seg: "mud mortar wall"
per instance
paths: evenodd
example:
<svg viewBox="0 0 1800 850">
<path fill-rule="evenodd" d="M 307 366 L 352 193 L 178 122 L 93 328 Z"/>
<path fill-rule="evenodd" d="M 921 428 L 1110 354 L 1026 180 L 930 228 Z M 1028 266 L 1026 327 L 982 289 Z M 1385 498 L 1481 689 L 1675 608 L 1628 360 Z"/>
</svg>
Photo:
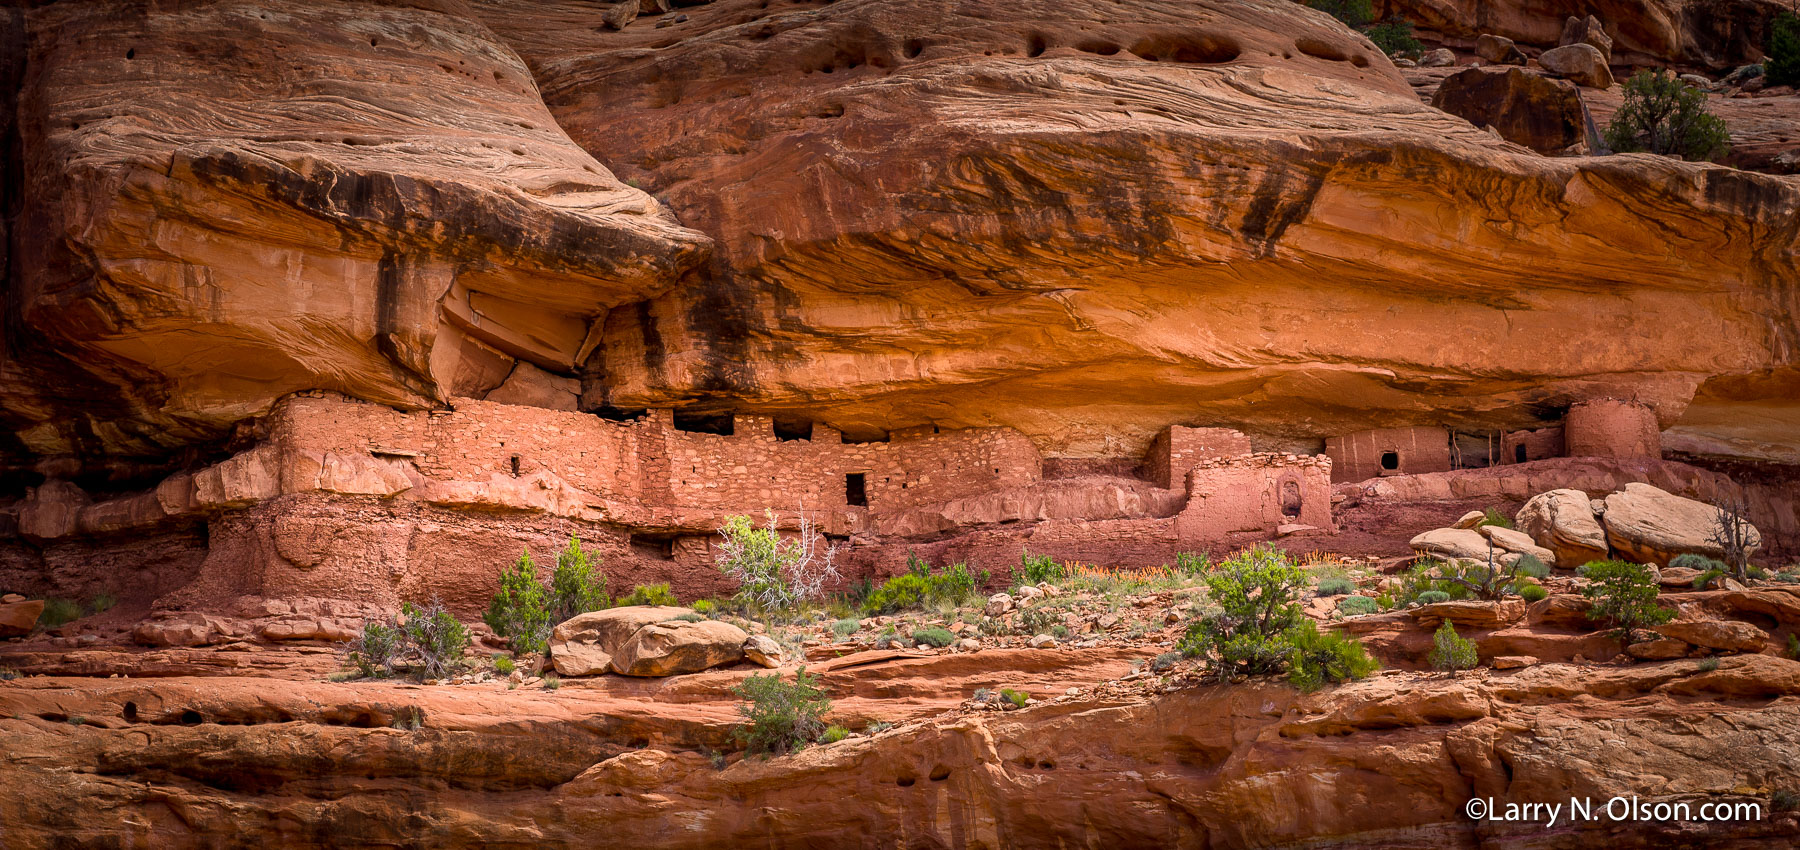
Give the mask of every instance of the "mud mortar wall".
<svg viewBox="0 0 1800 850">
<path fill-rule="evenodd" d="M 1601 399 L 1572 405 L 1564 422 L 1567 454 L 1572 457 L 1658 458 L 1662 456 L 1661 431 L 1655 411 L 1640 403 L 1611 399 Z"/>
<path fill-rule="evenodd" d="M 1384 475 L 1415 474 L 1447 471 L 1452 468 L 1448 433 L 1441 427 L 1423 426 L 1364 431 L 1326 439 L 1326 454 L 1333 460 L 1332 481 L 1339 483 L 1360 481 Z M 1384 469 L 1383 460 L 1391 452 L 1395 468 Z"/>
</svg>

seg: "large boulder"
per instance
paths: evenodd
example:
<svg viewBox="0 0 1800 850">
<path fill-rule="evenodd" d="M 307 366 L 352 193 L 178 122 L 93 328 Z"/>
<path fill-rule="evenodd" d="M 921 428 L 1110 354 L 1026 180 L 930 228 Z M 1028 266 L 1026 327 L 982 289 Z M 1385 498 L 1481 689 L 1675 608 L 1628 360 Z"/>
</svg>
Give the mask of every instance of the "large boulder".
<svg viewBox="0 0 1800 850">
<path fill-rule="evenodd" d="M 1563 46 L 1581 44 L 1589 45 L 1597 49 L 1602 55 L 1605 62 L 1610 62 L 1613 40 L 1605 31 L 1602 22 L 1593 15 L 1588 15 L 1585 19 L 1573 16 L 1567 18 L 1558 44 Z"/>
<path fill-rule="evenodd" d="M 1605 57 L 1597 48 L 1585 43 L 1565 45 L 1546 51 L 1538 57 L 1539 64 L 1546 70 L 1567 78 L 1582 86 L 1601 89 L 1609 88 L 1613 83 L 1613 78 Z"/>
<path fill-rule="evenodd" d="M 1432 106 L 1462 118 L 1479 127 L 1490 127 L 1504 139 L 1524 146 L 1542 154 L 1558 153 L 1582 143 L 1584 138 L 1583 107 L 1575 86 L 1567 81 L 1554 80 L 1516 68 L 1501 70 L 1470 68 L 1446 78 L 1432 99 Z"/>
<path fill-rule="evenodd" d="M 1495 546 L 1506 552 L 1532 556 L 1551 568 L 1557 566 L 1555 553 L 1550 549 L 1537 545 L 1531 536 L 1518 530 L 1492 525 L 1485 525 L 1474 529 L 1480 534 L 1493 542 Z"/>
<path fill-rule="evenodd" d="M 657 677 L 691 673 L 744 660 L 744 645 L 749 636 L 741 629 L 728 623 L 713 620 L 691 621 L 675 620 L 642 627 L 613 655 L 612 668 L 615 672 L 632 676 Z"/>
<path fill-rule="evenodd" d="M 44 600 L 31 600 L 0 604 L 0 638 L 22 636 L 31 633 L 45 606 Z"/>
<path fill-rule="evenodd" d="M 1628 558 L 1639 562 L 1665 564 L 1679 554 L 1696 553 L 1715 558 L 1724 558 L 1723 547 L 1711 537 L 1720 526 L 1721 510 L 1706 503 L 1674 495 L 1651 485 L 1633 482 L 1605 498 L 1605 534 L 1612 547 Z M 1746 534 L 1749 552 L 1761 546 L 1761 534 L 1746 522 Z"/>
<path fill-rule="evenodd" d="M 1502 36 L 1484 33 L 1478 37 L 1475 47 L 1476 54 L 1483 60 L 1493 64 L 1524 65 L 1528 58 L 1517 48 L 1513 39 Z"/>
<path fill-rule="evenodd" d="M 550 641 L 550 659 L 558 673 L 564 676 L 598 675 L 611 668 L 613 655 L 638 631 L 646 626 L 671 620 L 682 615 L 692 613 L 690 609 L 672 606 L 626 606 L 578 615 L 556 626 Z"/>
<path fill-rule="evenodd" d="M 1572 568 L 1593 560 L 1605 558 L 1609 552 L 1607 536 L 1595 515 L 1587 495 L 1580 490 L 1560 489 L 1543 492 L 1529 499 L 1514 518 L 1518 529 L 1531 537 L 1539 545 L 1554 552 L 1558 566 Z"/>
<path fill-rule="evenodd" d="M 1681 619 L 1656 627 L 1655 631 L 1665 637 L 1716 650 L 1742 652 L 1758 652 L 1766 645 L 1769 635 L 1761 629 L 1748 623 L 1730 620 L 1706 619 Z"/>
<path fill-rule="evenodd" d="M 1475 530 L 1448 528 L 1442 528 L 1421 533 L 1409 541 L 1409 546 L 1419 553 L 1445 559 L 1473 559 L 1485 562 L 1490 548 L 1488 538 Z"/>
</svg>

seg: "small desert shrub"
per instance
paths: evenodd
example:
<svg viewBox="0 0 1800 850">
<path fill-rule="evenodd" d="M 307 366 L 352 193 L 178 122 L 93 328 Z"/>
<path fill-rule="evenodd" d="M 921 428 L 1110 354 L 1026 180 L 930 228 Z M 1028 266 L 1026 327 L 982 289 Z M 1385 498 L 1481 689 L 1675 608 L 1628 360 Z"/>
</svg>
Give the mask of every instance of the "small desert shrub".
<svg viewBox="0 0 1800 850">
<path fill-rule="evenodd" d="M 1540 601 L 1548 597 L 1549 593 L 1542 585 L 1534 584 L 1525 584 L 1518 588 L 1519 594 L 1526 602 L 1531 603 Z"/>
<path fill-rule="evenodd" d="M 1071 637 L 1071 632 L 1067 626 L 1061 623 L 1057 623 L 1050 628 L 1049 634 L 1058 640 L 1065 640 Z"/>
<path fill-rule="evenodd" d="M 1377 601 L 1369 596 L 1349 596 L 1339 601 L 1337 611 L 1345 616 L 1358 616 L 1376 613 L 1379 609 Z"/>
<path fill-rule="evenodd" d="M 1521 576 L 1539 580 L 1547 578 L 1551 573 L 1551 568 L 1533 555 L 1525 554 L 1520 557 L 1515 566 L 1516 572 Z"/>
<path fill-rule="evenodd" d="M 709 599 L 698 599 L 690 606 L 695 612 L 710 618 L 715 616 L 719 610 L 717 603 Z"/>
<path fill-rule="evenodd" d="M 1302 691 L 1314 691 L 1327 684 L 1366 677 L 1379 668 L 1379 664 L 1369 656 L 1360 641 L 1333 631 L 1321 632 L 1311 620 L 1303 620 L 1299 625 L 1289 631 L 1287 637 L 1291 647 L 1289 662 L 1289 681 Z"/>
<path fill-rule="evenodd" d="M 1494 507 L 1489 507 L 1484 510 L 1482 519 L 1478 522 L 1476 527 L 1487 526 L 1495 526 L 1512 530 L 1515 526 L 1512 519 Z"/>
<path fill-rule="evenodd" d="M 1354 581 L 1346 577 L 1326 577 L 1320 579 L 1317 584 L 1317 591 L 1320 596 L 1342 596 L 1354 593 L 1357 587 Z"/>
<path fill-rule="evenodd" d="M 399 628 L 387 623 L 371 621 L 366 623 L 360 635 L 351 643 L 349 657 L 364 677 L 376 678 L 390 676 L 395 672 L 396 664 L 403 649 L 404 636 Z"/>
<path fill-rule="evenodd" d="M 1624 102 L 1605 130 L 1605 144 L 1615 152 L 1645 152 L 1697 161 L 1713 161 L 1724 155 L 1729 148 L 1729 135 L 1723 122 L 1707 110 L 1705 93 L 1683 82 L 1674 74 L 1660 70 L 1639 72 L 1624 84 Z"/>
<path fill-rule="evenodd" d="M 1696 668 L 1701 672 L 1709 672 L 1716 671 L 1720 665 L 1720 659 L 1717 656 L 1704 658 L 1700 660 Z"/>
<path fill-rule="evenodd" d="M 627 595 L 618 600 L 618 606 L 679 606 L 679 600 L 672 591 L 668 582 L 649 585 L 638 585 Z"/>
<path fill-rule="evenodd" d="M 746 702 L 737 708 L 748 723 L 736 732 L 751 753 L 787 753 L 818 737 L 826 728 L 822 719 L 832 706 L 815 675 L 807 674 L 803 667 L 796 671 L 793 682 L 784 681 L 779 673 L 750 676 L 731 690 Z"/>
<path fill-rule="evenodd" d="M 5 667 L 0 667 L 0 681 L 10 681 L 20 678 L 20 674 L 15 668 Z"/>
<path fill-rule="evenodd" d="M 1583 594 L 1596 602 L 1588 610 L 1588 618 L 1612 623 L 1624 645 L 1630 645 L 1635 630 L 1668 622 L 1677 611 L 1656 604 L 1659 589 L 1647 566 L 1619 561 L 1598 561 L 1585 565 L 1586 576 L 1594 583 L 1583 589 Z"/>
<path fill-rule="evenodd" d="M 468 630 L 435 599 L 430 605 L 420 608 L 408 603 L 402 606 L 406 620 L 403 629 L 408 649 L 417 656 L 423 677 L 427 679 L 443 679 L 459 667 L 471 641 Z"/>
<path fill-rule="evenodd" d="M 955 636 L 946 629 L 935 627 L 930 627 L 915 630 L 912 635 L 913 641 L 934 647 L 946 647 L 955 641 Z"/>
<path fill-rule="evenodd" d="M 496 654 L 493 659 L 493 665 L 497 673 L 502 676 L 509 676 L 517 669 L 515 663 L 511 657 L 501 654 Z"/>
<path fill-rule="evenodd" d="M 103 591 L 94 596 L 89 602 L 88 611 L 92 614 L 102 613 L 114 607 L 118 603 L 116 598 L 111 592 Z"/>
<path fill-rule="evenodd" d="M 571 536 L 567 547 L 560 553 L 551 580 L 548 602 L 551 626 L 559 624 L 580 614 L 605 609 L 609 604 L 606 577 L 595 570 L 587 552 L 581 547 L 579 537 Z"/>
<path fill-rule="evenodd" d="M 1776 812 L 1791 812 L 1800 810 L 1800 793 L 1789 789 L 1776 789 L 1771 794 L 1771 808 Z"/>
<path fill-rule="evenodd" d="M 1030 698 L 1029 693 L 1008 688 L 1002 688 L 1000 692 L 1001 697 L 1018 707 L 1023 708 Z"/>
<path fill-rule="evenodd" d="M 928 603 L 951 611 L 972 594 L 977 586 L 986 582 L 988 575 L 985 571 L 978 577 L 970 572 L 966 564 L 957 562 L 934 573 L 929 565 L 923 561 L 909 556 L 909 571 L 891 579 L 871 591 L 863 600 L 862 609 L 871 615 L 924 608 Z"/>
<path fill-rule="evenodd" d="M 1182 653 L 1173 651 L 1160 654 L 1150 661 L 1149 667 L 1154 672 L 1163 672 L 1172 668 L 1182 657 Z"/>
<path fill-rule="evenodd" d="M 696 612 L 687 612 L 671 618 L 670 622 L 702 622 L 708 619 L 705 616 Z"/>
<path fill-rule="evenodd" d="M 80 606 L 71 600 L 59 598 L 52 598 L 47 600 L 38 620 L 38 625 L 46 629 L 57 628 L 80 618 L 82 614 Z"/>
<path fill-rule="evenodd" d="M 1800 660 L 1800 636 L 1790 632 L 1786 640 L 1788 657 L 1791 659 Z"/>
<path fill-rule="evenodd" d="M 1439 590 L 1427 590 L 1418 594 L 1415 601 L 1422 605 L 1434 604 L 1451 601 L 1451 597 L 1449 593 Z"/>
<path fill-rule="evenodd" d="M 351 681 L 362 675 L 356 671 L 335 671 L 327 674 L 327 682 L 340 683 Z"/>
<path fill-rule="evenodd" d="M 1748 578 L 1758 580 L 1765 580 L 1769 578 L 1769 574 L 1764 570 L 1758 567 L 1750 566 L 1744 571 Z"/>
<path fill-rule="evenodd" d="M 860 621 L 854 618 L 844 618 L 833 623 L 832 630 L 836 636 L 840 639 L 846 638 L 860 629 Z"/>
<path fill-rule="evenodd" d="M 1668 566 L 1672 568 L 1694 569 L 1704 572 L 1708 570 L 1717 570 L 1722 573 L 1729 569 L 1723 562 L 1698 553 L 1684 553 L 1675 556 L 1668 562 Z"/>
<path fill-rule="evenodd" d="M 1765 53 L 1764 69 L 1768 84 L 1772 86 L 1800 85 L 1800 17 L 1788 12 L 1783 12 L 1772 18 Z"/>
<path fill-rule="evenodd" d="M 1034 555 L 1027 550 L 1021 553 L 1021 569 L 1015 577 L 1015 587 L 1025 584 L 1037 585 L 1046 582 L 1054 583 L 1066 577 L 1066 567 L 1048 555 Z"/>
<path fill-rule="evenodd" d="M 991 689 L 984 687 L 979 687 L 972 693 L 972 699 L 978 702 L 985 701 L 990 697 L 992 693 Z"/>
<path fill-rule="evenodd" d="M 1045 605 L 1038 605 L 1021 608 L 1018 615 L 1021 633 L 1030 635 L 1045 634 L 1049 633 L 1052 628 L 1060 624 L 1060 618 Z"/>
<path fill-rule="evenodd" d="M 423 709 L 416 706 L 409 706 L 396 712 L 394 719 L 391 724 L 392 728 L 414 731 L 423 728 L 425 721 L 425 713 Z"/>
<path fill-rule="evenodd" d="M 890 579 L 870 593 L 863 603 L 864 609 L 869 614 L 884 614 L 921 608 L 929 594 L 929 583 L 927 579 L 913 573 L 906 573 Z"/>
<path fill-rule="evenodd" d="M 77 715 L 69 716 L 66 721 L 70 726 L 80 727 L 84 725 L 86 721 L 85 716 Z"/>
<path fill-rule="evenodd" d="M 827 744 L 836 743 L 845 739 L 850 734 L 850 730 L 842 726 L 837 725 L 833 725 L 826 728 L 819 738 L 820 742 Z"/>
<path fill-rule="evenodd" d="M 500 575 L 500 587 L 483 616 L 484 622 L 498 635 L 509 640 L 514 653 L 544 652 L 552 627 L 548 593 L 539 579 L 537 566 L 526 550 L 510 568 L 503 568 Z"/>
<path fill-rule="evenodd" d="M 1450 620 L 1444 620 L 1434 635 L 1434 647 L 1428 657 L 1429 662 L 1435 669 L 1452 672 L 1475 667 L 1478 662 L 1477 650 L 1473 644 L 1459 635 Z"/>
<path fill-rule="evenodd" d="M 543 688 L 549 690 L 558 690 L 561 686 L 561 682 L 560 678 L 553 674 L 546 674 L 543 683 Z"/>
<path fill-rule="evenodd" d="M 864 732 L 869 735 L 875 735 L 893 728 L 893 724 L 885 721 L 878 721 L 868 725 Z"/>
<path fill-rule="evenodd" d="M 1174 568 L 1177 572 L 1187 576 L 1194 576 L 1201 575 L 1211 570 L 1213 565 L 1209 553 L 1204 553 L 1177 552 Z"/>
<path fill-rule="evenodd" d="M 1691 585 L 1697 590 L 1703 590 L 1727 576 L 1727 570 L 1720 568 L 1709 568 L 1697 575 Z"/>
</svg>

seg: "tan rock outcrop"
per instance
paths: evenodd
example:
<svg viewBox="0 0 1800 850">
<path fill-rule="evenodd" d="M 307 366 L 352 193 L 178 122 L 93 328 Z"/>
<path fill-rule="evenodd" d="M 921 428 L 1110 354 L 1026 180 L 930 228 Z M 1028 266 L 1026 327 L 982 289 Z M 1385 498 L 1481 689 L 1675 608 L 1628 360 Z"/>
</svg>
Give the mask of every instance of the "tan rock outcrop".
<svg viewBox="0 0 1800 850">
<path fill-rule="evenodd" d="M 1568 78 L 1583 87 L 1602 89 L 1611 87 L 1613 80 L 1605 55 L 1592 44 L 1580 43 L 1565 45 L 1547 50 L 1538 57 L 1538 61 L 1546 71 Z"/>
<path fill-rule="evenodd" d="M 578 615 L 554 626 L 549 643 L 551 660 L 557 671 L 564 676 L 587 676 L 606 672 L 611 668 L 612 660 L 641 628 L 693 613 L 691 609 L 674 606 L 623 606 Z"/>
<path fill-rule="evenodd" d="M 1538 545 L 1555 552 L 1558 566 L 1571 569 L 1593 560 L 1605 558 L 1609 550 L 1606 533 L 1594 515 L 1585 492 L 1571 489 L 1560 489 L 1544 492 L 1532 497 L 1522 506 L 1515 519 L 1518 529 L 1532 537 Z"/>
<path fill-rule="evenodd" d="M 46 604 L 44 600 L 24 600 L 22 601 L 0 603 L 0 638 L 27 635 L 33 630 Z"/>
<path fill-rule="evenodd" d="M 1696 553 L 1716 558 L 1724 556 L 1722 546 L 1712 538 L 1720 522 L 1720 510 L 1712 505 L 1674 495 L 1648 484 L 1633 483 L 1606 497 L 1605 530 L 1607 539 L 1613 547 L 1637 562 L 1665 564 L 1682 553 Z M 1751 551 L 1761 546 L 1761 535 L 1753 526 L 1745 529 L 1745 538 Z"/>
<path fill-rule="evenodd" d="M 613 671 L 624 675 L 658 677 L 700 672 L 709 668 L 738 662 L 745 658 L 744 645 L 749 636 L 741 629 L 726 622 L 711 620 L 690 622 L 677 620 L 640 627 L 615 653 L 612 660 Z"/>
</svg>

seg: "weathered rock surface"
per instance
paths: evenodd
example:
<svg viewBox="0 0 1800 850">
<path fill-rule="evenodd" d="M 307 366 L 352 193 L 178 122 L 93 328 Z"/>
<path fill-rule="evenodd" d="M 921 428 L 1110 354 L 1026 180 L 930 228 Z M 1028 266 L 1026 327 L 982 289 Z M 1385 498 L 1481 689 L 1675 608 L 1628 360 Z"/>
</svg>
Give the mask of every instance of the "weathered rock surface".
<svg viewBox="0 0 1800 850">
<path fill-rule="evenodd" d="M 1568 43 L 1569 14 L 1587 14 L 1596 20 L 1580 22 L 1582 28 L 1599 25 L 1615 44 L 1608 57 L 1639 64 L 1684 64 L 1728 68 L 1759 56 L 1766 39 L 1768 22 L 1787 7 L 1779 0 L 1738 0 L 1726 3 L 1696 3 L 1683 0 L 1602 0 L 1596 3 L 1550 4 L 1503 0 L 1392 0 L 1384 8 L 1417 24 L 1422 30 L 1466 42 L 1488 32 L 1525 44 L 1545 48 Z"/>
<path fill-rule="evenodd" d="M 1478 57 L 1491 64 L 1523 65 L 1526 61 L 1526 57 L 1516 46 L 1513 40 L 1504 36 L 1483 33 L 1476 40 L 1474 50 Z"/>
<path fill-rule="evenodd" d="M 1554 567 L 1558 566 L 1555 554 L 1552 550 L 1537 545 L 1531 536 L 1523 532 L 1499 526 L 1487 525 L 1477 529 L 1478 533 L 1492 541 L 1498 547 L 1508 552 L 1531 555 L 1547 566 Z"/>
<path fill-rule="evenodd" d="M 0 637 L 10 637 L 26 635 L 33 630 L 46 604 L 44 600 L 28 600 L 14 602 L 0 603 Z"/>
<path fill-rule="evenodd" d="M 612 671 L 629 676 L 667 676 L 699 672 L 709 668 L 738 662 L 745 658 L 744 644 L 749 636 L 740 628 L 720 621 L 708 620 L 693 622 L 676 620 L 643 626 L 613 654 Z"/>
<path fill-rule="evenodd" d="M 1474 530 L 1446 528 L 1427 531 L 1412 538 L 1409 544 L 1416 552 L 1446 559 L 1468 558 L 1485 561 L 1490 550 L 1497 547 L 1490 545 L 1488 538 Z"/>
<path fill-rule="evenodd" d="M 742 649 L 746 659 L 765 668 L 779 668 L 783 661 L 783 651 L 779 643 L 765 635 L 751 635 L 744 643 Z"/>
<path fill-rule="evenodd" d="M 1679 619 L 1654 628 L 1659 634 L 1685 643 L 1717 650 L 1745 652 L 1758 652 L 1768 643 L 1768 634 L 1755 626 L 1743 622 L 1709 619 Z"/>
<path fill-rule="evenodd" d="M 554 627 L 550 641 L 550 656 L 555 669 L 564 676 L 583 676 L 599 674 L 610 671 L 613 659 L 641 628 L 692 613 L 691 609 L 673 606 L 623 606 L 578 615 Z"/>
<path fill-rule="evenodd" d="M 1537 58 L 1545 70 L 1567 78 L 1584 87 L 1603 89 L 1609 88 L 1614 82 L 1605 55 L 1591 44 L 1580 43 L 1561 46 L 1546 51 Z"/>
<path fill-rule="evenodd" d="M 1571 569 L 1593 560 L 1605 558 L 1609 550 L 1606 533 L 1594 515 L 1586 492 L 1570 489 L 1546 491 L 1530 498 L 1515 516 L 1517 528 L 1532 537 L 1537 544 L 1555 553 L 1558 566 Z"/>
<path fill-rule="evenodd" d="M 1600 52 L 1603 62 L 1610 62 L 1611 52 L 1614 41 L 1606 31 L 1602 21 L 1590 14 L 1585 17 L 1570 16 L 1564 23 L 1563 30 L 1558 42 L 1560 46 L 1583 44 L 1590 45 Z"/>
<path fill-rule="evenodd" d="M 1715 506 L 1671 494 L 1647 484 L 1634 483 L 1606 497 L 1605 527 L 1607 539 L 1615 549 L 1640 562 L 1664 564 L 1679 554 L 1696 553 L 1716 558 L 1724 556 L 1723 548 L 1713 537 L 1720 524 L 1720 510 Z M 1761 546 L 1761 535 L 1752 525 L 1744 528 L 1745 539 L 1751 551 Z"/>
<path fill-rule="evenodd" d="M 1445 79 L 1433 97 L 1432 105 L 1483 128 L 1492 127 L 1502 138 L 1544 154 L 1561 153 L 1583 142 L 1584 130 L 1582 102 L 1573 85 L 1514 68 L 1499 70 L 1471 68 Z"/>
</svg>

